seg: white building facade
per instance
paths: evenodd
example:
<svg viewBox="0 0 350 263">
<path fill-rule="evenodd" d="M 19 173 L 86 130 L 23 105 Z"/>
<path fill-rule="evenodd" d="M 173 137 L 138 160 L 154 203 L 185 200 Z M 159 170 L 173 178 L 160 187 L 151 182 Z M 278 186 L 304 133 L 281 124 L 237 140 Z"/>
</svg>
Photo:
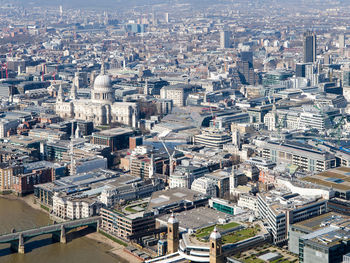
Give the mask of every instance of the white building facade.
<svg viewBox="0 0 350 263">
<path fill-rule="evenodd" d="M 96 79 L 94 83 L 94 87 L 91 93 L 91 99 L 77 99 L 77 88 L 73 82 L 69 100 L 66 100 L 63 95 L 62 85 L 59 89 L 56 102 L 56 113 L 63 118 L 73 118 L 79 120 L 93 121 L 95 125 L 104 125 L 118 122 L 133 127 L 137 127 L 139 119 L 139 108 L 136 103 L 124 102 L 115 102 L 115 93 L 111 83 L 111 79 L 104 73 L 103 66 L 100 74 Z"/>
</svg>

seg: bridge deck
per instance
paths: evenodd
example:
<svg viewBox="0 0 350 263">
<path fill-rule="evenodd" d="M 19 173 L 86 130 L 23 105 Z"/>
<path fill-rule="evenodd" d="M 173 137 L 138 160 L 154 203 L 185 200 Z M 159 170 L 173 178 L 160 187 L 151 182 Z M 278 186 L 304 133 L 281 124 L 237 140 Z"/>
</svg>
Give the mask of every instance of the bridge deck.
<svg viewBox="0 0 350 263">
<path fill-rule="evenodd" d="M 18 239 L 20 234 L 23 234 L 24 239 L 25 238 L 29 238 L 46 234 L 53 233 L 59 231 L 60 231 L 62 224 L 65 228 L 69 229 L 72 229 L 77 227 L 89 225 L 95 223 L 97 223 L 100 219 L 101 218 L 99 216 L 93 217 L 88 218 L 69 221 L 57 224 L 50 225 L 48 226 L 44 226 L 36 228 L 13 233 L 4 234 L 0 236 L 0 243 L 8 243 L 10 242 Z"/>
</svg>

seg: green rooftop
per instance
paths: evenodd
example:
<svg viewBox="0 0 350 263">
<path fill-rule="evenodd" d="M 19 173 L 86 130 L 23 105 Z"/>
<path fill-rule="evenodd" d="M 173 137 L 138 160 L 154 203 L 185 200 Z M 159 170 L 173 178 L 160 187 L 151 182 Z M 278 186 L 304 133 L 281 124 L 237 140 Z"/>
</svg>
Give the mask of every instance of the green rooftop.
<svg viewBox="0 0 350 263">
<path fill-rule="evenodd" d="M 255 227 L 250 227 L 236 231 L 230 234 L 226 235 L 222 237 L 222 241 L 224 244 L 228 244 L 235 243 L 255 236 L 261 231 L 260 226 L 253 226 Z"/>
<path fill-rule="evenodd" d="M 231 222 L 227 224 L 225 224 L 219 225 L 219 224 L 197 230 L 195 236 L 199 239 L 203 238 L 210 235 L 213 230 L 215 226 L 217 227 L 219 231 L 222 230 L 227 230 L 233 228 L 234 228 L 241 225 L 235 222 Z"/>
</svg>

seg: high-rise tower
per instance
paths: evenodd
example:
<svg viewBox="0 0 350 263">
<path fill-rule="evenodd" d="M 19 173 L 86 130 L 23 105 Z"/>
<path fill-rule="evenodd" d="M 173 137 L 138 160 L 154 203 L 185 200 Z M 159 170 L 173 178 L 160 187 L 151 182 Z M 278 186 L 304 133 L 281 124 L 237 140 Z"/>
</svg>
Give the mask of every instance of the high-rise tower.
<svg viewBox="0 0 350 263">
<path fill-rule="evenodd" d="M 303 42 L 304 56 L 304 63 L 312 62 L 312 63 L 316 61 L 317 47 L 317 40 L 316 33 L 309 31 L 305 33 L 304 34 Z"/>
<path fill-rule="evenodd" d="M 230 36 L 232 34 L 228 31 L 221 31 L 220 34 L 220 47 L 221 49 L 230 48 Z"/>
<path fill-rule="evenodd" d="M 345 45 L 345 35 L 344 34 L 340 34 L 338 39 L 339 41 L 339 47 L 340 49 L 344 49 Z"/>
</svg>

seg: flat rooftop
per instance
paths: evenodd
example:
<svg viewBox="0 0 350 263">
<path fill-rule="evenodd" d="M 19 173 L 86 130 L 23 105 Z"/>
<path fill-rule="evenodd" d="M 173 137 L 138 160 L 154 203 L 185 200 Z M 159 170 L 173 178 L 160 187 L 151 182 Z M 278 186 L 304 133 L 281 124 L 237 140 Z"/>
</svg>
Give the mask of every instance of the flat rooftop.
<svg viewBox="0 0 350 263">
<path fill-rule="evenodd" d="M 309 205 L 324 201 L 324 199 L 318 197 L 304 196 L 289 191 L 281 188 L 282 189 L 277 189 L 270 191 L 266 193 L 260 193 L 259 195 L 263 198 L 270 208 L 272 208 L 276 215 L 280 214 L 285 213 L 286 210 L 297 209 Z"/>
<path fill-rule="evenodd" d="M 194 230 L 203 228 L 214 224 L 218 224 L 220 220 L 230 217 L 225 213 L 210 208 L 204 207 L 195 208 L 190 210 L 183 211 L 174 214 L 179 221 L 179 226 L 184 229 L 192 229 Z M 166 214 L 156 219 L 166 224 L 169 218 L 169 214 Z"/>
<path fill-rule="evenodd" d="M 350 232 L 346 229 L 331 225 L 317 230 L 309 234 L 308 234 L 301 236 L 302 239 L 307 240 L 304 244 L 315 243 L 322 246 L 330 247 L 335 246 L 339 244 L 344 241 L 347 241 L 350 237 Z"/>
<path fill-rule="evenodd" d="M 6 139 L 10 141 L 12 144 L 16 144 L 25 145 L 33 143 L 40 142 L 43 140 L 38 138 L 28 136 L 16 135 L 15 135 L 7 138 Z"/>
<path fill-rule="evenodd" d="M 147 211 L 151 211 L 152 209 L 164 206 L 175 203 L 179 203 L 183 201 L 194 202 L 192 201 L 199 200 L 205 198 L 206 198 L 206 196 L 201 194 L 198 192 L 188 189 L 184 188 L 173 188 L 171 189 L 159 191 L 153 193 L 147 209 Z"/>
<path fill-rule="evenodd" d="M 338 167 L 340 168 L 331 169 L 320 173 L 315 175 L 305 177 L 301 179 L 301 180 L 313 183 L 319 185 L 334 189 L 340 191 L 350 191 L 350 168 L 346 167 Z"/>
<path fill-rule="evenodd" d="M 93 134 L 100 135 L 111 136 L 122 135 L 128 133 L 132 133 L 133 131 L 133 130 L 126 128 L 115 128 L 106 130 L 104 130 Z"/>
<path fill-rule="evenodd" d="M 109 170 L 100 169 L 92 172 L 84 173 L 76 175 L 64 177 L 60 179 L 53 182 L 46 183 L 38 185 L 37 186 L 44 189 L 52 191 L 59 191 L 68 193 L 73 193 L 79 189 L 83 189 L 87 190 L 88 186 L 93 184 L 96 186 L 93 188 L 99 188 L 106 184 L 101 182 L 104 181 L 108 182 L 112 179 L 116 178 L 120 176 L 117 172 Z M 96 184 L 99 182 L 101 184 Z"/>
<path fill-rule="evenodd" d="M 332 212 L 330 212 L 302 221 L 292 225 L 298 228 L 303 229 L 310 232 L 323 228 L 328 225 L 342 225 L 345 223 L 350 221 L 350 217 L 348 216 Z"/>
<path fill-rule="evenodd" d="M 228 169 L 226 170 L 217 170 L 207 174 L 204 176 L 206 177 L 214 179 L 220 179 L 229 178 L 229 177 L 231 173 L 232 172 Z"/>
</svg>

